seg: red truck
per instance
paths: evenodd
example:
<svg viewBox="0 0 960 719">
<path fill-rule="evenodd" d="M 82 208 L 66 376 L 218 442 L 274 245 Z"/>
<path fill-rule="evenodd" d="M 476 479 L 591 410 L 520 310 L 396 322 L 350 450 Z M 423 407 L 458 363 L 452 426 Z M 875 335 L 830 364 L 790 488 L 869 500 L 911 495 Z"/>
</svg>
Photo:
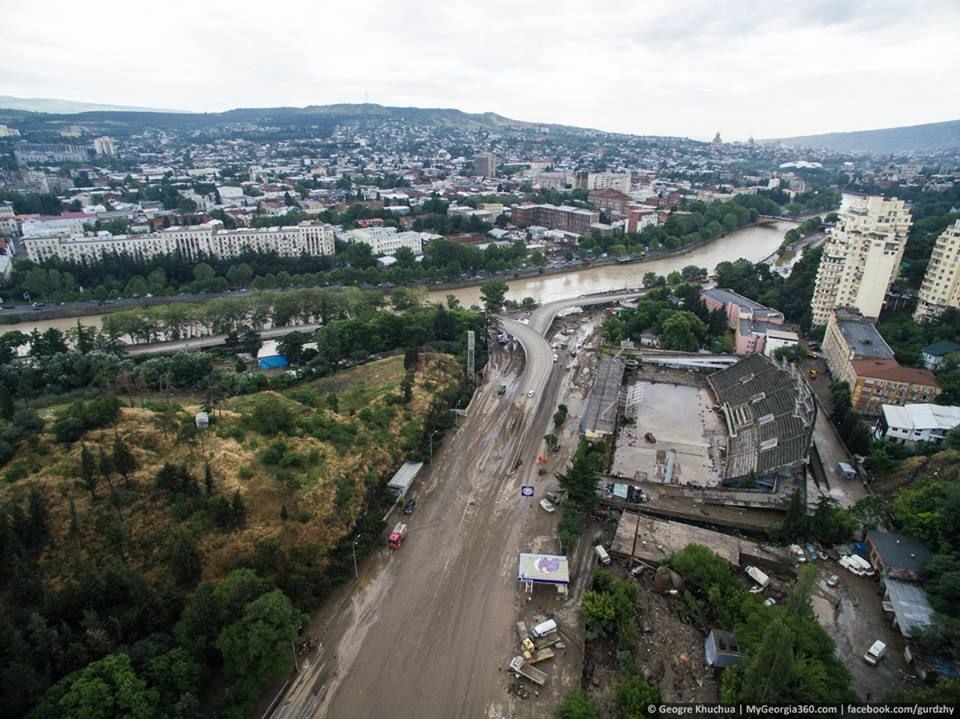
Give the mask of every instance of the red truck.
<svg viewBox="0 0 960 719">
<path fill-rule="evenodd" d="M 399 522 L 395 526 L 392 532 L 388 536 L 387 541 L 389 549 L 399 549 L 407 533 L 407 526 L 405 523 Z"/>
</svg>

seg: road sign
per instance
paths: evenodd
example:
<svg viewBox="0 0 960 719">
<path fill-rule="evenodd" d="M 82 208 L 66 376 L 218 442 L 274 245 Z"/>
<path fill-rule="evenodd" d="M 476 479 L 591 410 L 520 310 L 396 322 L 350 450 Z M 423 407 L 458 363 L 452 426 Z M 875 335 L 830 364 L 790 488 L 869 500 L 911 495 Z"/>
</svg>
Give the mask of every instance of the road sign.
<svg viewBox="0 0 960 719">
<path fill-rule="evenodd" d="M 521 496 L 528 497 L 533 497 L 535 489 L 533 485 L 521 485 Z"/>
</svg>

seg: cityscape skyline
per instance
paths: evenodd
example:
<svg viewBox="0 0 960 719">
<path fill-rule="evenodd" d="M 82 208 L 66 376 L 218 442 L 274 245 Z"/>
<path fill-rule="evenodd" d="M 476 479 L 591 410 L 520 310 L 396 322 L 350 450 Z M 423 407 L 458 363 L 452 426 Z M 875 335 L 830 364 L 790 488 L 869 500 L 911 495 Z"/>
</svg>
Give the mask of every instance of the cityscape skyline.
<svg viewBox="0 0 960 719">
<path fill-rule="evenodd" d="M 107 2 L 95 12 L 57 1 L 43 12 L 21 1 L 6 10 L 9 37 L 0 50 L 0 94 L 212 112 L 242 107 L 302 106 L 367 101 L 389 106 L 452 107 L 468 112 L 493 112 L 518 120 L 571 125 L 607 131 L 708 139 L 719 130 L 725 139 L 765 138 L 894 127 L 960 118 L 960 97 L 943 91 L 960 65 L 960 51 L 950 37 L 960 18 L 960 5 L 942 0 L 927 0 L 907 7 L 883 0 L 848 10 L 828 3 L 781 3 L 775 16 L 758 14 L 759 5 L 741 2 L 720 4 L 690 0 L 663 10 L 614 2 L 588 10 L 572 1 L 515 10 L 497 1 L 485 11 L 489 23 L 467 22 L 473 8 L 457 1 L 437 10 L 360 1 L 338 12 L 335 32 L 321 11 L 303 5 L 292 15 L 274 16 L 222 10 L 195 17 L 178 11 L 178 3 L 130 14 L 119 3 Z M 90 42 L 108 30 L 110 38 L 137 38 L 147 27 L 160 44 L 140 61 L 122 51 L 123 43 L 105 44 L 90 52 Z M 52 15 L 75 31 L 51 45 L 40 40 Z M 263 45 L 266 38 L 285 38 L 277 51 Z"/>
</svg>

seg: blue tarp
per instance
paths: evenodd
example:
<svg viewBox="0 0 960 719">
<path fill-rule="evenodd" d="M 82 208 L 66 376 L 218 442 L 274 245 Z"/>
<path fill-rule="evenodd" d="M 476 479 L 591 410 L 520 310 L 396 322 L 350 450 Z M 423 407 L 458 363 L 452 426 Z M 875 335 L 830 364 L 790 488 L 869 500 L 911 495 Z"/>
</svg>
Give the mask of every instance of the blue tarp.
<svg viewBox="0 0 960 719">
<path fill-rule="evenodd" d="M 288 361 L 286 357 L 281 355 L 274 355 L 263 357 L 258 359 L 258 364 L 261 369 L 271 369 L 287 367 L 288 365 Z"/>
</svg>

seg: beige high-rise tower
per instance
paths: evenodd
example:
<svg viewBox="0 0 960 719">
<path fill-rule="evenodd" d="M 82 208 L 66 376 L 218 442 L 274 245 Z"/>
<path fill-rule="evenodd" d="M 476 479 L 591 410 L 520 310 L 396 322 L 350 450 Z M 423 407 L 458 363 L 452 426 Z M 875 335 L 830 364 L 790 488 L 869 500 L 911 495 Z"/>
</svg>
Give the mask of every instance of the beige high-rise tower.
<svg viewBox="0 0 960 719">
<path fill-rule="evenodd" d="M 903 201 L 893 198 L 888 200 L 878 195 L 856 199 L 841 215 L 835 227 L 831 229 L 825 243 L 812 300 L 813 325 L 826 325 L 833 308 L 852 307 L 858 309 L 866 318 L 875 318 L 879 316 L 887 290 L 897 275 L 912 221 L 909 209 Z"/>
<path fill-rule="evenodd" d="M 946 229 L 936 240 L 918 296 L 919 302 L 913 318 L 918 322 L 925 322 L 936 318 L 947 308 L 960 309 L 960 219 Z"/>
</svg>

